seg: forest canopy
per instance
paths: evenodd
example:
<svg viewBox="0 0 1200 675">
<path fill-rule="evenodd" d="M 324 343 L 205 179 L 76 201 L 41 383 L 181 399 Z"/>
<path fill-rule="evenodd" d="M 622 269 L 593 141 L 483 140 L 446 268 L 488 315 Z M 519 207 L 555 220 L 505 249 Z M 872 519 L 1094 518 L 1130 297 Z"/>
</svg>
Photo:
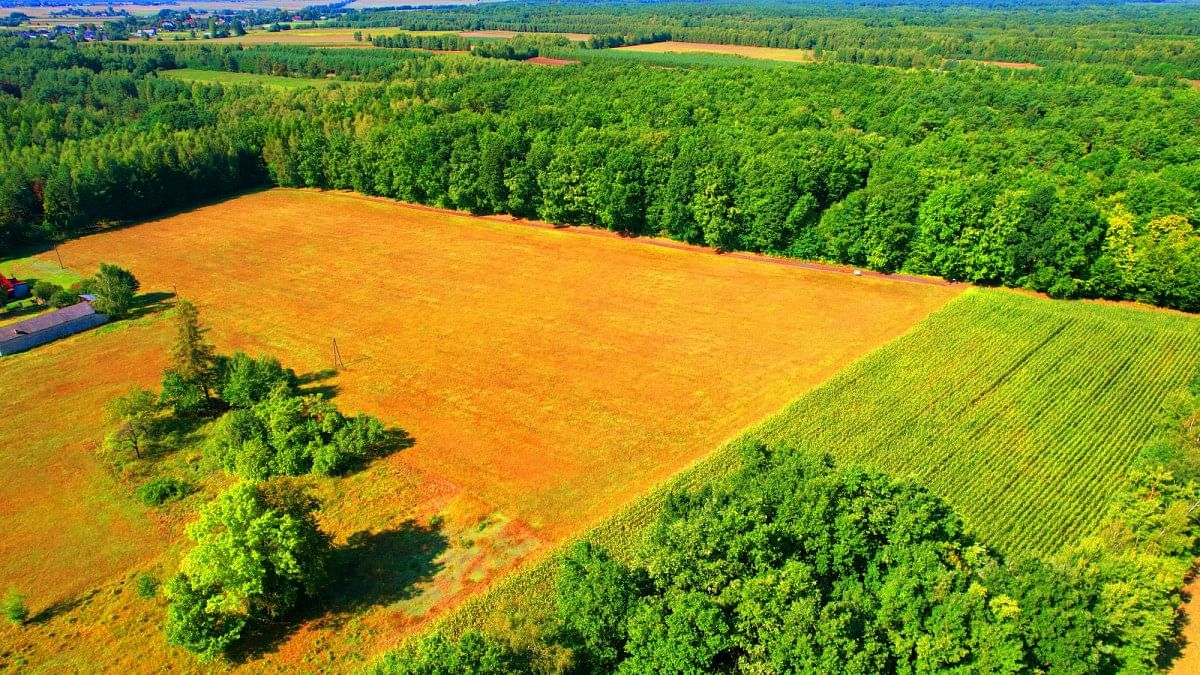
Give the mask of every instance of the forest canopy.
<svg viewBox="0 0 1200 675">
<path fill-rule="evenodd" d="M 99 223 L 140 218 L 177 206 L 266 184 L 344 189 L 480 213 L 502 213 L 700 243 L 722 250 L 746 250 L 1037 290 L 1056 296 L 1131 299 L 1192 311 L 1200 310 L 1200 94 L 1172 79 L 1142 78 L 1100 67 L 1060 65 L 1030 72 L 975 66 L 909 71 L 835 63 L 780 67 L 739 64 L 671 66 L 592 58 L 568 70 L 402 49 L 320 50 L 292 47 L 92 45 L 0 40 L 0 153 L 0 245 L 71 237 Z M 157 74 L 178 67 L 348 80 L 363 84 L 291 92 L 175 81 Z"/>
</svg>

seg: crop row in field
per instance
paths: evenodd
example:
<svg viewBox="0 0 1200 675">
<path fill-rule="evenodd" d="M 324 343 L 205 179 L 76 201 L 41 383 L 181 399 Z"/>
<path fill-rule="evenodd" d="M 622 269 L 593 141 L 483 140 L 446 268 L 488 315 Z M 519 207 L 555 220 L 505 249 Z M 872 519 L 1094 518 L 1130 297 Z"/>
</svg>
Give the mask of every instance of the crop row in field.
<svg viewBox="0 0 1200 675">
<path fill-rule="evenodd" d="M 1169 392 L 1185 384 L 1196 368 L 1200 344 L 1200 324 L 1188 317 L 1091 304 L 1056 303 L 1014 294 L 975 292 L 931 317 L 920 328 L 843 373 L 760 428 L 754 435 L 768 441 L 789 443 L 829 452 L 846 462 L 867 464 L 899 476 L 912 476 L 948 499 L 985 543 L 1003 549 L 1049 552 L 1095 529 L 1109 497 L 1151 432 L 1156 412 Z"/>
<path fill-rule="evenodd" d="M 762 424 L 686 470 L 579 537 L 603 545 L 621 559 L 634 557 L 643 533 L 670 492 L 696 488 L 737 470 L 740 444 L 759 440 L 835 455 L 841 462 L 864 464 L 923 482 L 953 505 L 984 543 L 1005 552 L 1048 553 L 1095 530 L 1109 498 L 1122 484 L 1130 462 L 1151 433 L 1155 414 L 1164 399 L 1193 375 L 1200 355 L 1200 322 L 1187 316 L 1090 303 L 1064 303 L 1000 291 L 972 290 L 934 314 L 909 333 L 858 362 Z M 551 610 L 557 553 L 547 553 L 541 560 L 465 604 L 441 624 L 452 633 L 486 624 L 490 618 L 513 607 L 535 614 Z"/>
</svg>

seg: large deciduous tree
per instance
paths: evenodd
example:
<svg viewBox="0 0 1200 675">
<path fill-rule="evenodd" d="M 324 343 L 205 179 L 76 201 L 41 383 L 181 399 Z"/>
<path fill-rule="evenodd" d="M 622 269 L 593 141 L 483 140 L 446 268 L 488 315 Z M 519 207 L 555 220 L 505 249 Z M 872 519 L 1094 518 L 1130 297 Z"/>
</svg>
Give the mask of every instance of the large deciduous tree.
<svg viewBox="0 0 1200 675">
<path fill-rule="evenodd" d="M 183 559 L 179 573 L 167 587 L 167 596 L 170 602 L 165 629 L 168 641 L 210 660 L 222 654 L 251 622 L 277 619 L 293 609 L 303 597 L 315 595 L 327 578 L 326 560 L 332 539 L 318 528 L 313 514 L 318 505 L 316 501 L 289 483 L 275 482 L 259 486 L 249 483 L 235 484 L 202 509 L 198 520 L 188 527 L 188 536 L 196 545 Z"/>
</svg>

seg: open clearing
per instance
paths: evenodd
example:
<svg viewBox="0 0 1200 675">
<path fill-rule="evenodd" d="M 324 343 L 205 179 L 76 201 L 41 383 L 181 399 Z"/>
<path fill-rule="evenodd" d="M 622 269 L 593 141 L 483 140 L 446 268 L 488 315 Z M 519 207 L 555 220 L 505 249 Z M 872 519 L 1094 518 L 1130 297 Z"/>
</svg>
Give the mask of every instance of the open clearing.
<svg viewBox="0 0 1200 675">
<path fill-rule="evenodd" d="M 320 79 L 298 78 L 247 73 L 190 69 L 161 70 L 160 76 L 184 81 L 208 83 L 218 83 L 228 85 L 256 85 L 284 89 L 298 89 L 310 86 L 324 88 L 336 84 L 343 86 L 352 86 L 356 84 L 332 79 Z"/>
<path fill-rule="evenodd" d="M 66 265 L 89 274 L 102 260 L 131 268 L 148 292 L 173 289 L 197 303 L 219 349 L 272 353 L 303 374 L 329 368 L 330 339 L 335 338 L 350 368 L 324 381 L 343 410 L 369 412 L 412 433 L 416 444 L 350 477 L 313 483 L 326 505 L 320 516 L 355 578 L 343 585 L 354 602 L 321 602 L 298 626 L 270 642 L 261 665 L 369 658 L 515 565 L 612 513 L 872 349 L 894 338 L 960 292 L 956 288 L 826 273 L 645 243 L 458 215 L 351 195 L 271 189 L 130 228 L 101 233 L 59 246 Z M 0 442 L 22 442 L 22 455 L 3 454 L 3 503 L 22 505 L 5 519 L 27 544 L 0 548 L 4 578 L 29 594 L 32 612 L 60 607 L 24 630 L 0 630 L 0 653 L 48 667 L 77 671 L 97 662 L 134 668 L 149 662 L 192 663 L 162 642 L 162 605 L 137 598 L 132 582 L 142 568 L 169 574 L 180 549 L 181 523 L 159 522 L 100 468 L 91 447 L 100 439 L 99 406 L 130 382 L 155 385 L 171 338 L 169 320 L 150 317 L 74 337 L 0 362 L 1 392 L 22 407 L 22 417 L 0 417 Z M 77 543 L 47 551 L 42 545 L 73 532 L 104 542 L 89 563 Z M 50 415 L 81 420 L 43 438 L 24 439 Z M 444 524 L 425 527 L 436 514 Z"/>
<path fill-rule="evenodd" d="M 674 40 L 615 48 L 619 51 L 657 53 L 707 53 L 742 56 L 755 59 L 789 62 L 814 62 L 815 58 L 811 50 L 729 45 L 710 43 L 695 43 L 675 41 Z"/>
</svg>

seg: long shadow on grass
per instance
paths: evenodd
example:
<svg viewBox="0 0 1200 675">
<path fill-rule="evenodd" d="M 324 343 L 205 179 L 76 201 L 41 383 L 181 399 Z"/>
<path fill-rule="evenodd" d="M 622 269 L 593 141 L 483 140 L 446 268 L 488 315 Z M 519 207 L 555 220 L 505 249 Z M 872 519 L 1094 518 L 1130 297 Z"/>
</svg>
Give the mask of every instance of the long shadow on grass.
<svg viewBox="0 0 1200 675">
<path fill-rule="evenodd" d="M 72 597 L 59 600 L 46 607 L 28 619 L 28 623 L 33 624 L 41 623 L 49 621 L 57 616 L 68 613 L 82 605 L 100 592 L 96 588 L 88 592 Z"/>
<path fill-rule="evenodd" d="M 333 369 L 325 369 L 298 376 L 297 381 L 299 395 L 309 395 L 318 394 L 327 399 L 333 399 L 339 391 L 339 386 L 328 381 L 337 376 L 337 371 Z"/>
<path fill-rule="evenodd" d="M 245 663 L 275 651 L 302 625 L 313 622 L 321 628 L 340 629 L 354 616 L 373 607 L 385 606 L 417 596 L 417 584 L 432 580 L 444 565 L 437 560 L 448 547 L 449 541 L 438 526 L 428 526 L 409 520 L 395 529 L 374 533 L 363 531 L 350 535 L 346 545 L 332 550 L 329 562 L 330 582 L 317 597 L 312 599 L 285 620 L 251 626 L 227 654 L 233 663 Z"/>
<path fill-rule="evenodd" d="M 175 298 L 175 294 L 171 292 L 157 291 L 140 294 L 135 297 L 130 310 L 128 318 L 132 320 L 140 318 L 163 311 L 170 306 L 168 300 Z"/>
</svg>

